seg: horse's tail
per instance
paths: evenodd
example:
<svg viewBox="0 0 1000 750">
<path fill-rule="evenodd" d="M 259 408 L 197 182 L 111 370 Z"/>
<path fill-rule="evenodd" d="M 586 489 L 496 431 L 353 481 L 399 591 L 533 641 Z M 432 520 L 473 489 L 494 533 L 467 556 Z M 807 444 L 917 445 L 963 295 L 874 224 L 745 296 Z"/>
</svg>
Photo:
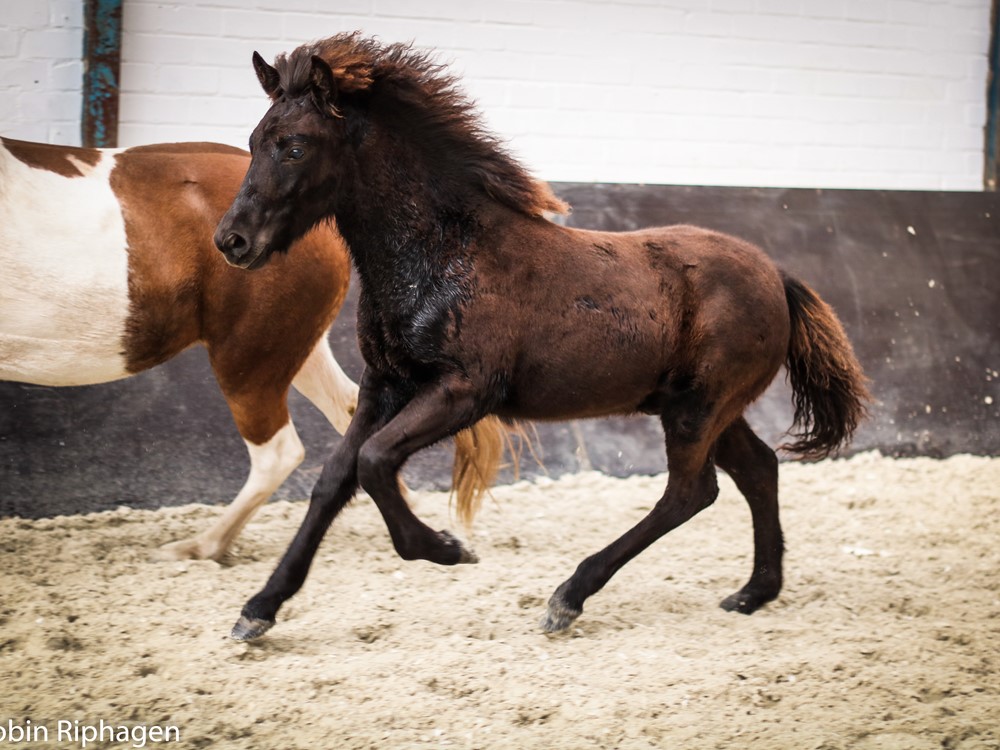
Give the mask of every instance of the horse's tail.
<svg viewBox="0 0 1000 750">
<path fill-rule="evenodd" d="M 864 374 L 841 324 L 832 308 L 804 283 L 782 274 L 791 323 L 791 334 L 785 363 L 793 393 L 794 417 L 794 442 L 780 447 L 808 458 L 822 458 L 849 441 L 858 424 L 867 415 L 867 403 L 871 399 Z"/>
<path fill-rule="evenodd" d="M 489 416 L 455 435 L 455 454 L 452 477 L 452 489 L 455 499 L 456 516 L 468 530 L 482 505 L 483 499 L 494 483 L 500 469 L 505 449 L 510 452 L 516 471 L 519 463 L 520 450 L 514 448 L 511 435 L 515 434 L 524 442 L 531 442 L 520 427 L 508 425 L 495 416 Z"/>
</svg>

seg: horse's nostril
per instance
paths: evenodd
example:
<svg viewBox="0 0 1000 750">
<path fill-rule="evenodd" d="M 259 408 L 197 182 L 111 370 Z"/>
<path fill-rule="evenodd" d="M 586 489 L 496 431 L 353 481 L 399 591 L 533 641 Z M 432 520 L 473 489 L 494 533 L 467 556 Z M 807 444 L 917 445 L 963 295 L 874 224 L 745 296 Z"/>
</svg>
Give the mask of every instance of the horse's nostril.
<svg viewBox="0 0 1000 750">
<path fill-rule="evenodd" d="M 230 254 L 239 257 L 246 253 L 248 249 L 248 244 L 245 238 L 238 233 L 232 232 L 225 237 L 223 249 Z"/>
</svg>

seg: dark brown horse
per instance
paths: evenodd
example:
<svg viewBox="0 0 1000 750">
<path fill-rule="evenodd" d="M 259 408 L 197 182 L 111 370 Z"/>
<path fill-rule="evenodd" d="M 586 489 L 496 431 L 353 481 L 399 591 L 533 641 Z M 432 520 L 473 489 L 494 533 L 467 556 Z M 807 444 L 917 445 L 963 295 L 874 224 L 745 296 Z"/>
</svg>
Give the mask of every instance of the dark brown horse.
<svg viewBox="0 0 1000 750">
<path fill-rule="evenodd" d="M 799 433 L 789 450 L 810 457 L 824 456 L 848 440 L 864 413 L 867 395 L 862 372 L 834 312 L 806 285 L 783 274 L 758 248 L 733 237 L 687 225 L 611 234 L 564 228 L 545 219 L 544 212 L 566 209 L 488 134 L 452 79 L 424 53 L 347 34 L 299 48 L 270 66 L 255 54 L 254 68 L 273 104 L 251 136 L 252 163 L 239 194 L 217 230 L 216 243 L 233 265 L 256 268 L 319 222 L 335 217 L 360 274 L 359 337 L 366 362 L 356 417 L 315 487 L 305 521 L 264 589 L 247 602 L 232 634 L 237 639 L 255 638 L 272 626 L 279 607 L 301 587 L 318 545 L 333 519 L 361 485 L 377 503 L 399 555 L 448 565 L 475 560 L 451 534 L 432 530 L 415 517 L 398 491 L 397 472 L 410 455 L 491 413 L 507 420 L 550 420 L 641 413 L 659 416 L 664 430 L 670 472 L 665 493 L 647 517 L 611 545 L 584 560 L 551 597 L 542 627 L 551 632 L 565 628 L 580 615 L 584 603 L 636 554 L 713 502 L 717 494 L 716 465 L 729 473 L 751 506 L 756 556 L 749 583 L 721 603 L 725 609 L 750 613 L 778 595 L 782 582 L 782 537 L 778 515 L 776 454 L 751 431 L 742 414 L 786 364 L 793 389 Z"/>
</svg>

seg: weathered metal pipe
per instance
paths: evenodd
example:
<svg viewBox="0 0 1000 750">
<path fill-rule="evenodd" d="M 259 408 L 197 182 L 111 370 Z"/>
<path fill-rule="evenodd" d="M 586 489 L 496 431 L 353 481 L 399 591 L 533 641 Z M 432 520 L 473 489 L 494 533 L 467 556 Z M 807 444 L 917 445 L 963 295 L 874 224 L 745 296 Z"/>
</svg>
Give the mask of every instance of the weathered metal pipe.
<svg viewBox="0 0 1000 750">
<path fill-rule="evenodd" d="M 81 144 L 88 147 L 116 147 L 118 138 L 120 53 L 121 49 L 121 36 L 122 0 L 85 0 L 85 15 L 83 61 L 84 65 L 81 128 Z"/>
</svg>

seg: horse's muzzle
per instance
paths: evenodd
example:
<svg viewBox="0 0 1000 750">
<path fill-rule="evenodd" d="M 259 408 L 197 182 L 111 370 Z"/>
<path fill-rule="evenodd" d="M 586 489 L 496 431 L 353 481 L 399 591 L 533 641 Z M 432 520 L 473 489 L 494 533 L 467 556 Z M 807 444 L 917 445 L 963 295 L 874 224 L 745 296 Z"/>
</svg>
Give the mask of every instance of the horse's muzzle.
<svg viewBox="0 0 1000 750">
<path fill-rule="evenodd" d="M 214 239 L 216 246 L 224 255 L 226 260 L 230 265 L 244 269 L 250 269 L 256 266 L 263 265 L 259 261 L 266 257 L 265 253 L 255 249 L 244 236 L 234 231 L 228 231 L 221 228 L 216 233 Z"/>
</svg>

